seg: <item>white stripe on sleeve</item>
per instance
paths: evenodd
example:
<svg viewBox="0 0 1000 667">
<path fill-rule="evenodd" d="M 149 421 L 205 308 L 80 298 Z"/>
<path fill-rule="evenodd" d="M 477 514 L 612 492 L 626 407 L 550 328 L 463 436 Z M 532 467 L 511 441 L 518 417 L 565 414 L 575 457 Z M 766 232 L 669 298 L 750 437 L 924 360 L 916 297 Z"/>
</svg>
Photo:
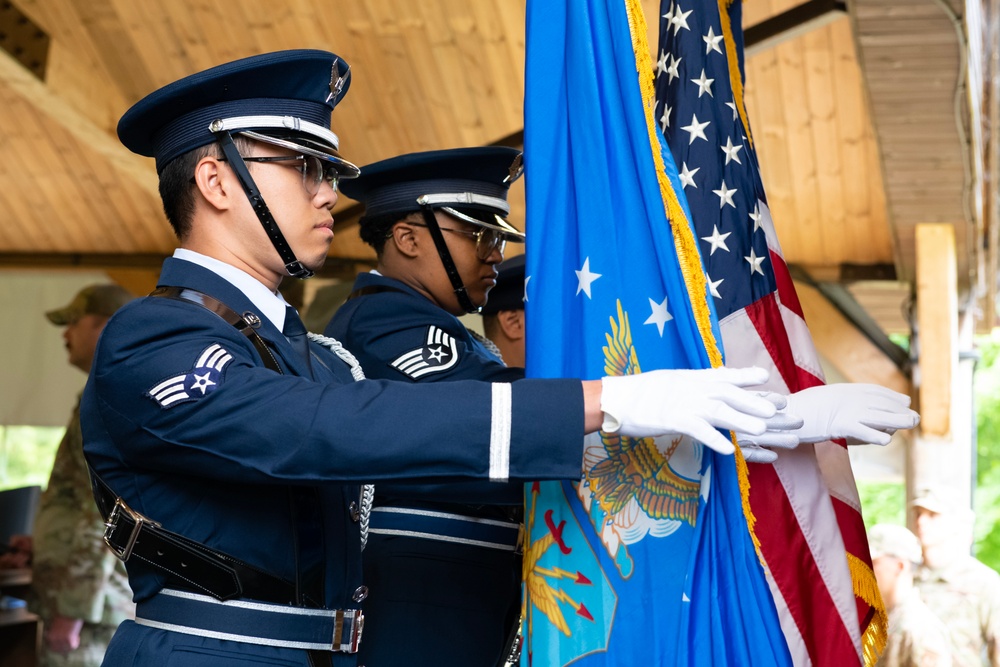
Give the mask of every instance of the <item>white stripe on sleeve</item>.
<svg viewBox="0 0 1000 667">
<path fill-rule="evenodd" d="M 510 456 L 512 393 L 512 386 L 508 383 L 493 383 L 492 388 L 492 408 L 489 475 L 490 481 L 505 481 L 509 478 Z"/>
</svg>

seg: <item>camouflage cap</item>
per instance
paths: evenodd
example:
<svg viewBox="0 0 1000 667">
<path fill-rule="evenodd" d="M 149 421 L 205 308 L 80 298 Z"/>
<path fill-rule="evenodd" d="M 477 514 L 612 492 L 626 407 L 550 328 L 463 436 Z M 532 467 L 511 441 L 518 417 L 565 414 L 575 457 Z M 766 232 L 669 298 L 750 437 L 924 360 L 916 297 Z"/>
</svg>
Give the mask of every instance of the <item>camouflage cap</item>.
<svg viewBox="0 0 1000 667">
<path fill-rule="evenodd" d="M 954 491 L 941 485 L 928 485 L 919 488 L 909 506 L 916 508 L 922 508 L 938 514 L 956 514 L 968 509 L 967 504 L 963 504 Z"/>
<path fill-rule="evenodd" d="M 85 287 L 79 292 L 68 305 L 45 313 L 46 317 L 55 325 L 64 326 L 75 322 L 85 315 L 90 314 L 110 316 L 116 312 L 120 307 L 133 300 L 134 296 L 122 287 L 112 284 L 98 284 Z"/>
<path fill-rule="evenodd" d="M 868 532 L 868 537 L 871 556 L 873 560 L 883 556 L 889 556 L 919 564 L 922 560 L 922 553 L 920 544 L 917 537 L 913 533 L 903 526 L 888 524 L 878 524 L 871 527 Z"/>
</svg>

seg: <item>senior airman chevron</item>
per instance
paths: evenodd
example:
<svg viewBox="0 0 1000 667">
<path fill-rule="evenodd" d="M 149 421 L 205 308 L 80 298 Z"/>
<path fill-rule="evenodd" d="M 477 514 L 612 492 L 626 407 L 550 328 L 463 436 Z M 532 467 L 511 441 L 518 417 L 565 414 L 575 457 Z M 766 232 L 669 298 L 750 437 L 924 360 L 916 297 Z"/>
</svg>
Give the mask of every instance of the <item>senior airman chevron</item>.
<svg viewBox="0 0 1000 667">
<path fill-rule="evenodd" d="M 148 391 L 147 395 L 156 401 L 164 408 L 203 397 L 218 388 L 223 380 L 225 366 L 232 360 L 232 355 L 219 344 L 212 344 L 198 358 L 193 369 L 189 372 L 172 377 L 159 383 Z"/>
</svg>

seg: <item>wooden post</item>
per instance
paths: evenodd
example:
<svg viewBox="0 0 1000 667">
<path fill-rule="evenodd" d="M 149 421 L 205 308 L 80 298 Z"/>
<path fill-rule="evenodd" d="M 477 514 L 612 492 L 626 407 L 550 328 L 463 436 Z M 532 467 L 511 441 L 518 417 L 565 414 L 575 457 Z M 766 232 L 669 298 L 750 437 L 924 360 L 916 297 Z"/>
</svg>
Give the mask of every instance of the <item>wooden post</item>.
<svg viewBox="0 0 1000 667">
<path fill-rule="evenodd" d="M 971 502 L 972 422 L 972 360 L 960 363 L 960 350 L 972 348 L 973 320 L 969 311 L 960 318 L 957 284 L 955 235 L 952 224 L 924 223 L 916 226 L 917 330 L 918 359 L 914 373 L 914 384 L 917 389 L 921 423 L 907 463 L 907 500 L 912 499 L 914 492 L 927 483 L 945 485 Z"/>
<path fill-rule="evenodd" d="M 921 435 L 944 438 L 950 435 L 950 417 L 952 398 L 952 385 L 956 376 L 958 357 L 958 309 L 955 232 L 953 225 L 940 223 L 924 223 L 916 226 L 917 316 L 917 338 L 919 346 L 918 373 L 917 380 L 921 418 Z"/>
</svg>

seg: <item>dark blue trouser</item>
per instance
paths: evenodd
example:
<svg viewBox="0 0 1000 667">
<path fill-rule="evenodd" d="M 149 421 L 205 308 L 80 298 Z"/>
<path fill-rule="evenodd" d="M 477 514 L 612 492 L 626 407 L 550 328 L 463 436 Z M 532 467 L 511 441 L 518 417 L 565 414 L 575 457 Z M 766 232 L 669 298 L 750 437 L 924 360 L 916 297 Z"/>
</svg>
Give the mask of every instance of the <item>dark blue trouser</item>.
<svg viewBox="0 0 1000 667">
<path fill-rule="evenodd" d="M 367 667 L 426 666 L 496 667 L 500 662 L 510 630 L 520 613 L 521 557 L 508 551 L 410 537 L 370 534 L 363 556 L 365 582 L 369 589 L 369 598 L 364 602 L 365 624 L 358 660 Z"/>
</svg>

